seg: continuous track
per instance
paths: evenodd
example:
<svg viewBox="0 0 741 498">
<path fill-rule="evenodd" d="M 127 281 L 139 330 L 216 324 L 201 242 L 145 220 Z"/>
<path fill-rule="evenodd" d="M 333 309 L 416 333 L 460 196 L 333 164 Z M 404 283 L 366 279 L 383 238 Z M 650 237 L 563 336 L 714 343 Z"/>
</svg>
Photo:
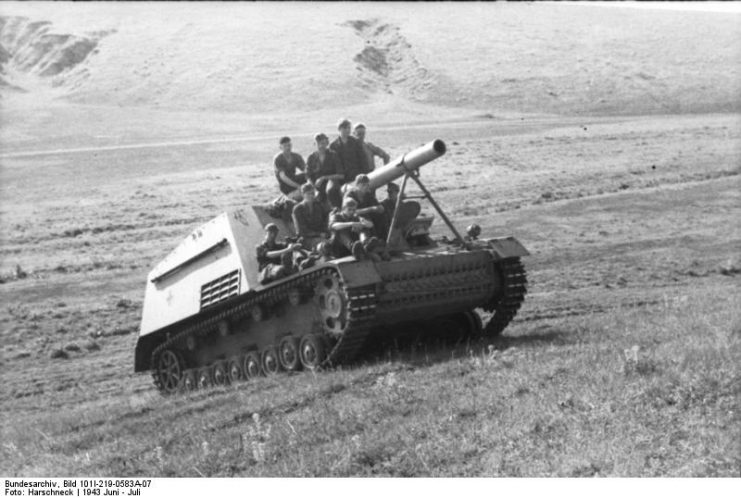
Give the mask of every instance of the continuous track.
<svg viewBox="0 0 741 498">
<path fill-rule="evenodd" d="M 378 298 L 375 285 L 347 288 L 338 269 L 326 266 L 289 279 L 264 291 L 247 297 L 241 296 L 235 305 L 198 322 L 188 325 L 155 348 L 151 355 L 151 365 L 154 382 L 157 388 L 164 393 L 171 393 L 183 388 L 190 389 L 200 384 L 225 383 L 229 380 L 227 360 L 220 359 L 207 365 L 198 365 L 185 369 L 183 354 L 186 350 L 186 341 L 191 337 L 197 338 L 218 333 L 220 323 L 226 320 L 235 322 L 251 314 L 255 308 L 267 310 L 279 303 L 290 300 L 293 289 L 299 288 L 302 299 L 300 306 L 313 307 L 311 316 L 315 316 L 318 305 L 314 298 L 316 285 L 323 279 L 329 278 L 337 283 L 336 295 L 341 295 L 341 312 L 346 319 L 340 330 L 325 327 L 323 339 L 328 351 L 321 364 L 333 365 L 352 361 L 363 348 L 371 333 L 375 321 Z M 485 334 L 492 336 L 499 335 L 514 318 L 524 299 L 527 281 L 524 268 L 518 257 L 492 263 L 501 278 L 502 290 L 484 309 L 493 313 L 485 328 Z M 172 373 L 163 380 L 161 373 L 163 362 Z M 208 379 L 203 378 L 203 373 L 207 368 L 209 372 Z M 162 356 L 167 351 L 174 351 L 174 356 L 168 353 Z M 242 377 L 248 376 L 242 368 Z M 281 319 L 269 317 L 265 319 Z"/>
</svg>

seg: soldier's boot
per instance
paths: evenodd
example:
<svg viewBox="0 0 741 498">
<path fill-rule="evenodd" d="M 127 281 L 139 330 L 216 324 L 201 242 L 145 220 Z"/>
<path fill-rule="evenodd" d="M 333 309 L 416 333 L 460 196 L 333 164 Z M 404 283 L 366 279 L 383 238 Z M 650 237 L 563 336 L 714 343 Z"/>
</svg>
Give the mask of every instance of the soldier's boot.
<svg viewBox="0 0 741 498">
<path fill-rule="evenodd" d="M 366 250 L 361 241 L 357 241 L 352 244 L 351 248 L 351 252 L 357 261 L 364 261 L 367 257 Z"/>
</svg>

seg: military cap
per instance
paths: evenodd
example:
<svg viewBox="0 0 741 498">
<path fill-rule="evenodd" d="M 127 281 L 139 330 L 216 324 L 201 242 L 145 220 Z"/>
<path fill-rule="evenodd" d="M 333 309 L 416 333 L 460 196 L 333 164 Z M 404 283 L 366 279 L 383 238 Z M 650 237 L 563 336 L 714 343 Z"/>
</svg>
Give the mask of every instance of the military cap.
<svg viewBox="0 0 741 498">
<path fill-rule="evenodd" d="M 387 191 L 391 191 L 400 192 L 400 188 L 396 183 L 390 182 L 387 186 Z"/>
<path fill-rule="evenodd" d="M 279 143 L 281 145 L 285 144 L 283 143 L 287 143 L 291 142 L 291 141 L 290 137 L 286 136 L 284 136 L 280 138 Z"/>
<path fill-rule="evenodd" d="M 361 129 L 365 129 L 366 127 L 363 122 L 358 122 L 360 123 L 355 124 L 353 128 L 353 130 Z"/>
</svg>

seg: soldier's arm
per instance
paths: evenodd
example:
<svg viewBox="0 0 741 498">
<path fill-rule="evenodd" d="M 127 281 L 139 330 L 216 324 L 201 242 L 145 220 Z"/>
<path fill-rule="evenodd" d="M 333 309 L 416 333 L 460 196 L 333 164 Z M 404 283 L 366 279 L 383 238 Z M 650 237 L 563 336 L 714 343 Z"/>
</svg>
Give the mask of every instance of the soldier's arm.
<svg viewBox="0 0 741 498">
<path fill-rule="evenodd" d="M 371 143 L 367 143 L 374 155 L 380 157 L 385 165 L 389 163 L 390 161 L 390 155 L 387 153 L 381 148 Z"/>
<path fill-rule="evenodd" d="M 292 180 L 287 176 L 285 172 L 281 170 L 279 173 L 279 177 L 283 183 L 284 183 L 296 189 L 300 188 L 300 185 L 296 182 Z"/>
<path fill-rule="evenodd" d="M 360 169 L 361 173 L 369 173 L 371 170 L 370 166 L 367 161 L 367 157 L 362 145 L 360 142 L 356 142 L 357 146 L 356 151 L 357 160 L 359 161 Z"/>
<path fill-rule="evenodd" d="M 302 224 L 299 216 L 297 216 L 297 209 L 296 209 L 298 206 L 295 207 L 292 213 L 292 218 L 295 230 L 297 235 L 302 236 L 303 234 L 303 222 Z"/>
</svg>

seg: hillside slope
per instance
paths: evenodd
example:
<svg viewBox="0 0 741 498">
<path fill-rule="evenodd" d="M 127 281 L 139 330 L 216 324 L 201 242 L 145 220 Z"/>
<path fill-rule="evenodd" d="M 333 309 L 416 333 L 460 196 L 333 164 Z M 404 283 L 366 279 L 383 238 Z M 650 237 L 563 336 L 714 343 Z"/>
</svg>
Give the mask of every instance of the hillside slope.
<svg viewBox="0 0 741 498">
<path fill-rule="evenodd" d="M 379 5 L 275 4 L 147 5 L 8 4 L 1 10 L 0 35 L 5 80 L 12 85 L 33 91 L 53 90 L 53 94 L 79 103 L 151 106 L 172 109 L 204 109 L 255 112 L 293 112 L 385 101 L 394 107 L 399 100 L 497 111 L 610 114 L 708 112 L 739 110 L 741 98 L 741 14 L 641 11 L 590 6 L 471 4 Z"/>
</svg>

